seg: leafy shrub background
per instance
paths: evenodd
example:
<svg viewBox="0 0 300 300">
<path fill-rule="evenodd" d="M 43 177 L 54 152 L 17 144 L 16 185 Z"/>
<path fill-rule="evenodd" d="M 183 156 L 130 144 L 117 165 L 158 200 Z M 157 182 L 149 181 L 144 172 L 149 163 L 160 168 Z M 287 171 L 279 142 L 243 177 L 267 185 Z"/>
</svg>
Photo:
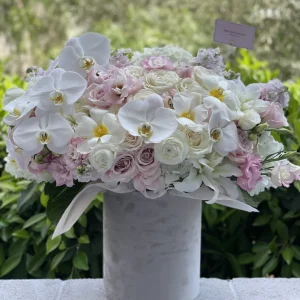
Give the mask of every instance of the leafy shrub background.
<svg viewBox="0 0 300 300">
<path fill-rule="evenodd" d="M 213 1 L 191 2 L 166 1 L 163 7 L 149 6 L 147 0 L 143 9 L 136 8 L 134 3 L 125 10 L 116 10 L 114 0 L 103 6 L 100 13 L 95 10 L 93 4 L 87 5 L 82 1 L 40 1 L 38 6 L 48 5 L 48 10 L 40 9 L 39 14 L 34 10 L 36 3 L 32 0 L 26 2 L 9 0 L 2 3 L 4 10 L 0 10 L 0 19 L 11 25 L 2 28 L 0 23 L 0 32 L 5 30 L 7 40 L 11 42 L 13 50 L 10 59 L 0 66 L 0 100 L 6 89 L 13 86 L 25 87 L 22 78 L 4 74 L 3 67 L 5 65 L 5 74 L 12 74 L 12 65 L 17 65 L 21 76 L 23 69 L 22 61 L 29 62 L 20 53 L 34 53 L 36 61 L 44 64 L 47 58 L 57 53 L 67 35 L 67 22 L 74 24 L 71 17 L 73 9 L 83 16 L 89 15 L 89 19 L 83 18 L 86 26 L 78 31 L 95 30 L 103 33 L 111 38 L 113 47 L 132 47 L 133 49 L 170 43 L 178 44 L 194 52 L 200 47 L 210 46 L 213 22 L 216 17 L 226 18 L 229 10 L 237 20 L 247 22 L 245 9 L 253 6 L 230 1 L 232 6 L 225 2 Z M 64 192 L 62 187 L 52 189 L 41 184 L 31 183 L 25 180 L 16 180 L 4 172 L 5 143 L 3 139 L 6 129 L 2 121 L 4 114 L 0 105 L 0 278 L 67 278 L 102 277 L 102 198 L 101 194 L 90 206 L 86 212 L 69 232 L 52 240 L 53 228 L 47 218 L 46 209 L 49 199 L 48 194 Z M 203 205 L 203 235 L 201 267 L 203 277 L 229 278 L 242 276 L 249 277 L 271 276 L 300 277 L 300 183 L 287 189 L 282 188 L 265 192 L 258 197 L 253 198 L 254 204 L 258 204 L 259 214 L 251 214 L 215 205 Z M 224 46 L 222 50 L 230 62 L 230 67 L 241 74 L 244 83 L 265 82 L 276 77 L 284 79 L 291 92 L 291 101 L 287 113 L 294 136 L 276 136 L 291 150 L 298 150 L 300 143 L 300 81 L 297 77 L 298 71 L 291 47 L 291 38 L 285 45 L 284 50 L 291 54 L 289 64 L 284 60 L 274 60 L 276 56 L 288 57 L 276 43 L 280 38 L 288 39 L 287 34 L 275 36 L 275 27 L 280 25 L 279 32 L 283 32 L 289 21 L 260 16 L 270 28 L 257 36 L 260 41 L 269 41 L 256 48 L 258 56 L 268 58 L 270 63 L 256 58 L 247 51 Z M 273 9 L 275 16 L 278 7 L 284 11 L 292 10 L 295 14 L 300 9 L 292 5 L 275 0 L 267 5 L 263 0 L 260 9 Z M 61 198 L 62 208 L 67 204 L 71 195 Z M 19 3 L 23 4 L 22 13 L 18 10 Z M 51 24 L 58 24 L 57 33 Z M 283 68 L 291 63 L 294 68 Z M 264 39 L 267 31 L 272 34 Z M 293 81 L 286 80 L 293 75 Z M 51 215 L 58 212 L 48 211 Z M 249 23 L 252 15 L 248 15 Z M 64 11 L 68 12 L 61 18 Z M 280 72 L 275 70 L 280 66 Z M 268 55 L 273 56 L 273 60 Z"/>
</svg>

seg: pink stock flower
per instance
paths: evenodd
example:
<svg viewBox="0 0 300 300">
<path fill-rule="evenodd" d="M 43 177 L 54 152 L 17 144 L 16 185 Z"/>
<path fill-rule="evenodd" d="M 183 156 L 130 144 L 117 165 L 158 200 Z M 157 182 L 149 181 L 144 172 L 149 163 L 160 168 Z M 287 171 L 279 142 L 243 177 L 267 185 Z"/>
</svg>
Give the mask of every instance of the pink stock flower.
<svg viewBox="0 0 300 300">
<path fill-rule="evenodd" d="M 271 177 L 272 183 L 276 185 L 276 186 L 280 186 L 289 187 L 291 183 L 292 183 L 296 180 L 300 180 L 300 167 L 295 165 L 291 163 L 287 160 L 281 160 L 283 161 L 276 162 L 276 164 L 274 168 L 271 173 Z"/>
<path fill-rule="evenodd" d="M 111 169 L 104 174 L 103 173 L 102 180 L 105 182 L 128 182 L 135 177 L 138 171 L 137 167 L 135 163 L 134 154 L 130 153 L 124 153 L 117 156 L 114 164 Z"/>
<path fill-rule="evenodd" d="M 52 176 L 55 180 L 56 181 L 56 185 L 59 186 L 65 185 L 71 188 L 74 184 L 73 180 L 73 176 L 70 170 L 64 160 L 63 157 L 59 157 L 54 160 L 48 165 L 47 170 Z"/>
<path fill-rule="evenodd" d="M 149 71 L 151 70 L 155 70 L 159 69 L 164 70 L 173 70 L 174 68 L 172 61 L 166 56 L 151 56 L 149 57 L 148 57 L 141 62 L 141 67 Z"/>
<path fill-rule="evenodd" d="M 156 171 L 150 175 L 150 174 L 139 173 L 133 180 L 134 188 L 139 191 L 141 192 L 145 192 L 146 190 L 150 190 L 156 192 L 157 192 L 162 189 L 161 174 L 162 176 L 160 167 L 154 170 Z"/>
<path fill-rule="evenodd" d="M 243 189 L 247 191 L 250 191 L 254 189 L 258 181 L 262 180 L 260 169 L 261 171 L 262 163 L 260 156 L 253 154 L 248 154 L 248 155 L 245 160 L 245 162 L 240 165 L 240 168 L 243 173 L 243 175 L 242 176 L 237 178 L 237 184 Z"/>
<path fill-rule="evenodd" d="M 72 138 L 68 145 L 68 148 L 67 153 L 65 153 L 62 157 L 63 160 L 67 167 L 70 171 L 75 169 L 76 168 L 81 165 L 83 165 L 86 163 L 88 156 L 88 154 L 83 154 L 79 153 L 77 149 L 79 144 L 83 142 L 86 139 L 81 138 L 77 137 L 79 138 Z"/>
<path fill-rule="evenodd" d="M 141 81 L 137 78 L 134 77 L 127 74 L 121 69 L 117 69 L 111 78 L 106 80 L 103 85 L 103 90 L 105 94 L 104 98 L 106 102 L 110 106 L 116 104 L 121 104 L 125 102 L 129 96 L 135 93 L 141 89 L 142 85 Z"/>
<path fill-rule="evenodd" d="M 280 103 L 276 102 L 272 102 L 265 112 L 261 113 L 262 121 L 263 122 L 267 122 L 270 127 L 273 128 L 280 128 L 284 126 L 288 126 L 288 123 L 284 114 L 283 108 L 282 107 Z"/>
</svg>

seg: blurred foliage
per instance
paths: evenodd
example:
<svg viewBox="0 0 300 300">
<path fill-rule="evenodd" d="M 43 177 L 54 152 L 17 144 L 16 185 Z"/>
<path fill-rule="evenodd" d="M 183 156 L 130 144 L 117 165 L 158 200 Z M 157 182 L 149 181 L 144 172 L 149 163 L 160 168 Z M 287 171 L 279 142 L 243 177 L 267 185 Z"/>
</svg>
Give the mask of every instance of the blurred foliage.
<svg viewBox="0 0 300 300">
<path fill-rule="evenodd" d="M 46 66 L 46 59 L 55 57 L 67 38 L 85 31 L 97 31 L 106 35 L 111 39 L 113 48 L 130 47 L 135 50 L 172 43 L 177 44 L 195 53 L 201 47 L 220 46 L 232 69 L 241 74 L 244 83 L 265 82 L 276 77 L 286 80 L 292 76 L 297 79 L 286 82 L 291 94 L 291 99 L 287 114 L 294 136 L 277 136 L 289 149 L 298 150 L 300 143 L 300 92 L 298 40 L 294 38 L 300 31 L 299 17 L 300 6 L 298 1 L 260 0 L 235 0 L 223 1 L 167 0 L 162 3 L 158 0 L 127 1 L 123 0 L 100 1 L 64 0 L 0 0 L 0 33 L 5 37 L 5 46 L 10 52 L 5 64 L 0 64 L 0 100 L 7 88 L 14 86 L 25 87 L 21 78 L 3 75 L 18 72 L 20 76 L 30 64 Z M 4 113 L 0 104 L 0 268 L 0 278 L 93 278 L 102 277 L 102 202 L 101 194 L 70 231 L 51 241 L 53 229 L 45 213 L 50 191 L 44 190 L 44 185 L 14 179 L 3 170 L 5 151 L 3 135 L 7 130 L 2 121 Z M 264 193 L 254 199 L 259 205 L 260 214 L 251 214 L 215 205 L 203 205 L 202 277 L 228 278 L 241 276 L 252 277 L 267 276 L 300 277 L 300 183 L 286 189 L 281 188 Z M 255 57 L 245 50 L 240 50 L 224 45 L 217 45 L 211 42 L 215 18 L 228 20 L 256 26 Z"/>
<path fill-rule="evenodd" d="M 0 45 L 0 56 L 5 49 L 10 60 L 6 67 L 6 72 L 13 73 L 17 71 L 20 75 L 29 65 L 46 65 L 45 57 L 52 58 L 57 55 L 67 37 L 71 37 L 86 31 L 97 31 L 106 35 L 112 40 L 114 47 L 120 47 L 140 49 L 146 46 L 156 46 L 168 43 L 173 43 L 195 52 L 201 47 L 221 46 L 223 54 L 234 61 L 237 49 L 227 46 L 213 43 L 214 22 L 218 18 L 240 23 L 256 26 L 256 37 L 254 51 L 254 55 L 260 59 L 268 61 L 271 69 L 280 69 L 279 75 L 281 79 L 286 80 L 291 77 L 299 77 L 300 64 L 298 52 L 300 40 L 296 39 L 300 32 L 300 2 L 296 0 L 283 1 L 279 0 L 229 0 L 225 1 L 211 0 L 167 0 L 163 1 L 155 0 L 112 0 L 108 1 L 100 0 L 92 0 L 86 1 L 76 0 L 0 0 L 0 39 Z"/>
</svg>

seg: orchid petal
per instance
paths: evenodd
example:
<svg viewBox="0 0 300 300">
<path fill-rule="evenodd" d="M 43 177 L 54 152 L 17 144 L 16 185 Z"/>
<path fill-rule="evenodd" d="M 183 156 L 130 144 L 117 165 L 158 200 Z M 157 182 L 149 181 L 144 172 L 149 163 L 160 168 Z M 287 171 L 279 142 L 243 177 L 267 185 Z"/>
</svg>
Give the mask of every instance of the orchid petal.
<svg viewBox="0 0 300 300">
<path fill-rule="evenodd" d="M 77 122 L 77 126 L 75 127 L 75 131 L 77 135 L 81 137 L 90 138 L 94 137 L 94 130 L 97 126 L 97 123 L 92 119 L 87 116 L 82 116 L 78 118 Z"/>
<path fill-rule="evenodd" d="M 78 73 L 84 77 L 86 76 L 86 72 L 85 69 L 81 68 L 80 63 L 81 57 L 76 53 L 75 49 L 69 46 L 67 46 L 60 52 L 58 60 L 59 67 L 62 68 L 67 71 L 72 71 Z"/>
<path fill-rule="evenodd" d="M 103 123 L 103 119 L 105 115 L 106 115 L 108 111 L 106 110 L 101 109 L 97 108 L 92 108 L 90 111 L 91 118 L 95 121 L 96 124 L 101 125 Z"/>
<path fill-rule="evenodd" d="M 187 94 L 183 93 L 179 93 L 174 96 L 172 101 L 176 114 L 180 116 L 184 113 L 185 113 L 189 112 L 191 103 L 191 99 Z"/>
<path fill-rule="evenodd" d="M 144 103 L 148 105 L 148 107 L 146 113 L 146 121 L 148 122 L 152 122 L 155 116 L 155 113 L 157 109 L 165 107 L 164 106 L 162 97 L 154 93 L 152 95 L 148 96 L 144 99 Z"/>
<path fill-rule="evenodd" d="M 54 85 L 55 89 L 59 90 L 62 85 L 61 80 L 62 76 L 66 71 L 61 68 L 57 68 L 57 69 L 52 70 L 49 75 L 49 76 L 53 77 L 54 81 Z"/>
<path fill-rule="evenodd" d="M 185 178 L 182 182 L 174 182 L 174 186 L 178 191 L 185 192 L 193 192 L 200 188 L 202 181 L 200 177 L 196 175 L 198 175 L 198 173 L 196 169 L 192 169 L 190 172 L 189 176 Z"/>
</svg>

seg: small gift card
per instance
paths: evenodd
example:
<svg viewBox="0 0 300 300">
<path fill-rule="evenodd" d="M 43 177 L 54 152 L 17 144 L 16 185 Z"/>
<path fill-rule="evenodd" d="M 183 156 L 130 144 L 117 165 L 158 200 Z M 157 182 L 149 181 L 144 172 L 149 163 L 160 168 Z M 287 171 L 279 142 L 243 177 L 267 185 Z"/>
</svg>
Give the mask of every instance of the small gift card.
<svg viewBox="0 0 300 300">
<path fill-rule="evenodd" d="M 214 40 L 216 42 L 231 45 L 235 47 L 248 49 L 252 50 L 254 42 L 255 34 L 255 27 L 239 24 L 217 19 L 215 23 Z"/>
</svg>

